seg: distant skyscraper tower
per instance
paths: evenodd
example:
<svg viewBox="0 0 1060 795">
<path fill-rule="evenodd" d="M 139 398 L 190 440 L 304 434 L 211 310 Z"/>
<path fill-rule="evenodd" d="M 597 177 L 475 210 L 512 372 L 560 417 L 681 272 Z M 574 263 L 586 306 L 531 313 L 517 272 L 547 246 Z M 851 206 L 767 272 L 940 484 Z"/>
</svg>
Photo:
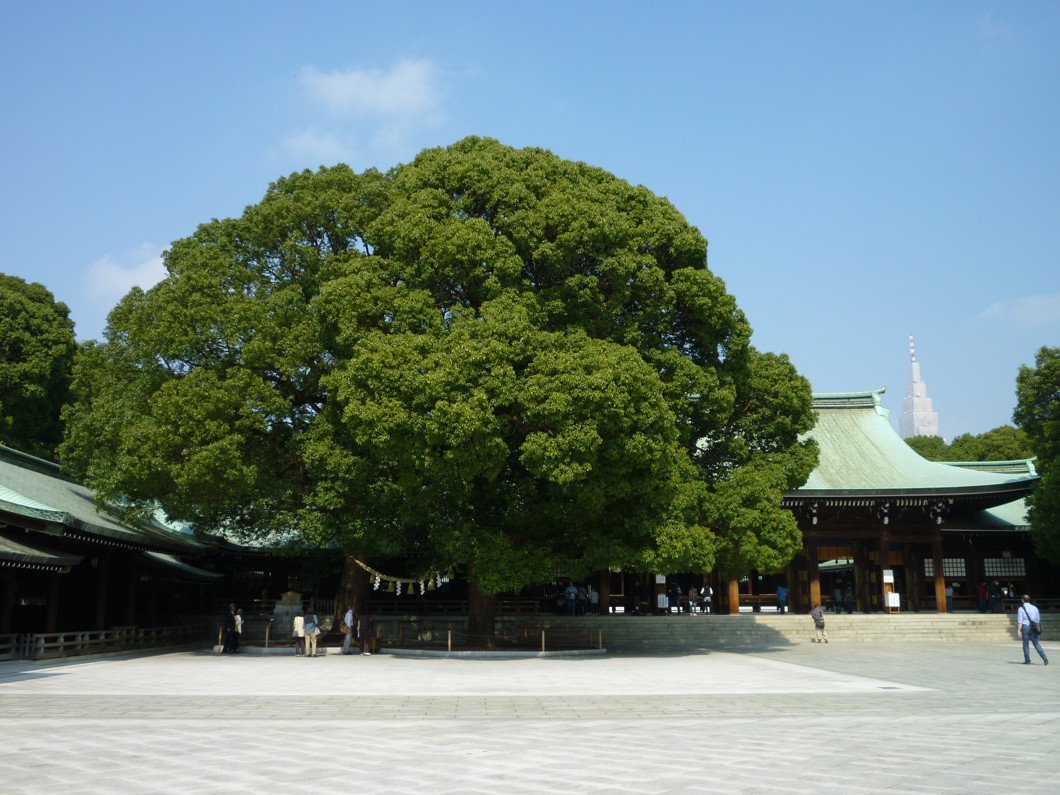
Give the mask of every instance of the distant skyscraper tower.
<svg viewBox="0 0 1060 795">
<path fill-rule="evenodd" d="M 927 395 L 926 384 L 921 380 L 920 366 L 915 353 L 913 334 L 909 333 L 910 365 L 910 378 L 903 405 L 903 411 L 900 418 L 900 434 L 903 439 L 915 436 L 940 436 L 937 412 L 932 409 L 932 401 Z"/>
</svg>

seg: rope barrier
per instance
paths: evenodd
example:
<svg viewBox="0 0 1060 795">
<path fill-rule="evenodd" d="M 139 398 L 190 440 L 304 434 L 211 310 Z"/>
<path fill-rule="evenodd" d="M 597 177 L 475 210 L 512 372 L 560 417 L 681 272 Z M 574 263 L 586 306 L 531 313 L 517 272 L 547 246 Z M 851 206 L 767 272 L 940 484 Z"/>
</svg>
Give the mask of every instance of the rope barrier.
<svg viewBox="0 0 1060 795">
<path fill-rule="evenodd" d="M 435 572 L 431 574 L 413 578 L 391 576 L 378 571 L 357 558 L 353 558 L 354 562 L 370 575 L 375 581 L 373 586 L 374 590 L 379 590 L 384 582 L 395 586 L 386 590 L 394 590 L 398 596 L 403 585 L 408 586 L 407 593 L 411 595 L 413 591 L 413 586 L 418 585 L 420 589 L 420 594 L 424 595 L 427 591 L 441 586 L 443 579 L 448 580 L 452 573 L 451 569 L 444 575 L 440 572 Z"/>
</svg>

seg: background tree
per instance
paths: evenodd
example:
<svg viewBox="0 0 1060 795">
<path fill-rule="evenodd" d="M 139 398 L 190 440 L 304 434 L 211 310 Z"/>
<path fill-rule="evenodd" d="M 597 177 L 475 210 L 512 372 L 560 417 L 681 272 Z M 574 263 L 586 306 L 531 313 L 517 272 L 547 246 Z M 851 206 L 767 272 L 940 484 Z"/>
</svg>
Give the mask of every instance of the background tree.
<svg viewBox="0 0 1060 795">
<path fill-rule="evenodd" d="M 785 358 L 759 353 L 749 344 L 751 329 L 722 282 L 706 268 L 706 241 L 668 202 L 597 169 L 535 149 L 514 150 L 491 140 L 469 138 L 445 149 L 432 149 L 385 175 L 337 167 L 280 179 L 241 219 L 209 222 L 165 254 L 169 277 L 146 294 L 134 290 L 110 316 L 106 343 L 92 347 L 80 361 L 65 457 L 102 496 L 144 505 L 157 499 L 172 516 L 200 525 L 257 533 L 295 528 L 308 541 L 360 555 L 411 555 L 424 569 L 461 567 L 471 584 L 471 633 L 493 634 L 492 595 L 570 571 L 634 564 L 707 571 L 726 548 L 754 566 L 782 565 L 798 547 L 798 532 L 780 511 L 780 495 L 804 481 L 813 465 L 814 447 L 797 439 L 812 424 L 810 388 Z"/>
<path fill-rule="evenodd" d="M 907 445 L 924 458 L 931 461 L 948 461 L 950 454 L 949 446 L 941 436 L 913 436 L 905 439 Z"/>
<path fill-rule="evenodd" d="M 1026 459 L 1033 457 L 1029 438 L 1024 430 L 1010 425 L 998 427 L 979 435 L 965 434 L 955 437 L 950 445 L 951 454 L 955 456 L 955 460 L 966 461 L 996 461 Z"/>
<path fill-rule="evenodd" d="M 73 360 L 77 345 L 68 308 L 40 284 L 27 282 L 17 277 L 0 274 L 0 443 L 46 458 L 52 458 L 56 447 L 62 439 L 61 408 L 68 399 Z"/>
<path fill-rule="evenodd" d="M 1010 425 L 998 427 L 979 435 L 963 434 L 955 437 L 949 445 L 940 437 L 911 437 L 905 440 L 917 453 L 928 460 L 961 462 L 976 461 L 999 461 L 1027 459 L 1033 457 L 1028 436 L 1024 430 Z"/>
<path fill-rule="evenodd" d="M 1036 546 L 1042 556 L 1056 563 L 1060 563 L 1060 347 L 1043 347 L 1037 352 L 1034 367 L 1021 366 L 1017 378 L 1017 404 L 1013 420 L 1027 433 L 1041 479 L 1028 499 L 1030 522 Z"/>
</svg>

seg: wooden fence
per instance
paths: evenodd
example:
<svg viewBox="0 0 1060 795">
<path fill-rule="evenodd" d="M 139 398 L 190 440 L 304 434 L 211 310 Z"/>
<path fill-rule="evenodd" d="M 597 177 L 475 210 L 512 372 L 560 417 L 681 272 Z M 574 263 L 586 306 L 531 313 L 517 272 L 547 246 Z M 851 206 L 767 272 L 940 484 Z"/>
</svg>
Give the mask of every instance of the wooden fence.
<svg viewBox="0 0 1060 795">
<path fill-rule="evenodd" d="M 18 647 L 17 642 L 19 636 L 14 634 L 5 634 L 0 636 L 0 660 L 6 660 L 15 659 Z"/>
<path fill-rule="evenodd" d="M 106 630 L 82 631 L 51 633 L 29 633 L 18 635 L 0 636 L 0 659 L 19 659 L 40 660 L 106 652 L 181 645 L 205 639 L 208 633 L 203 626 L 186 625 L 170 627 L 116 627 Z"/>
</svg>

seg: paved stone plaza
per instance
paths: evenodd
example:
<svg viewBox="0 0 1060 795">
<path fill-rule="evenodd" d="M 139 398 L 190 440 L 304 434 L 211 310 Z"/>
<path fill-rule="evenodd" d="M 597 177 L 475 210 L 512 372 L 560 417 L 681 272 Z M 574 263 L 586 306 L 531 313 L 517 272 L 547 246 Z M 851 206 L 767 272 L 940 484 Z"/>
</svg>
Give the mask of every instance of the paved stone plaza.
<svg viewBox="0 0 1060 795">
<path fill-rule="evenodd" d="M 415 659 L 379 654 L 369 657 L 223 656 L 195 651 L 46 663 L 0 662 L 0 790 L 7 792 L 304 792 L 498 793 L 531 792 L 628 793 L 706 792 L 727 793 L 1052 793 L 1060 791 L 1060 644 L 1046 643 L 1055 665 L 1023 666 L 1020 644 L 846 644 L 835 638 L 829 645 L 804 644 L 760 651 L 503 660 Z"/>
</svg>

